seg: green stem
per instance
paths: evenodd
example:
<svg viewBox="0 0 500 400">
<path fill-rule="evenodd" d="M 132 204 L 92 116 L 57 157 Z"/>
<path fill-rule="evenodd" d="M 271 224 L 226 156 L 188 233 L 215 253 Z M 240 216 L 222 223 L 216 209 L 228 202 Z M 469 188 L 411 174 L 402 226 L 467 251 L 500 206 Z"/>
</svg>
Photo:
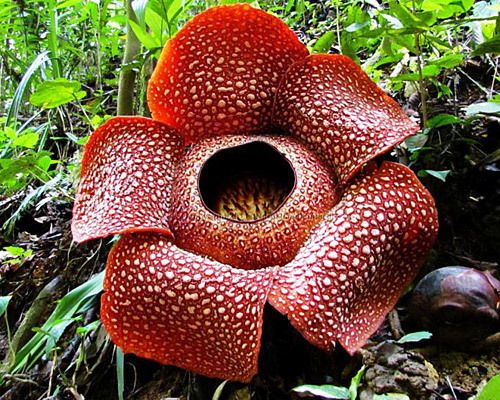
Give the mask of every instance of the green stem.
<svg viewBox="0 0 500 400">
<path fill-rule="evenodd" d="M 134 115 L 134 89 L 136 77 L 136 73 L 133 69 L 127 68 L 121 70 L 119 79 L 118 90 L 118 94 L 117 115 Z M 122 66 L 125 66 L 133 61 L 140 51 L 140 42 L 129 24 L 127 22 L 127 31 L 124 55 L 122 63 Z M 124 5 L 126 6 L 128 19 L 137 22 L 137 19 L 132 7 L 132 0 L 124 0 Z"/>
<path fill-rule="evenodd" d="M 417 58 L 418 82 L 419 86 L 418 90 L 420 97 L 421 106 L 422 122 L 423 127 L 425 127 L 427 122 L 428 117 L 427 112 L 427 97 L 426 86 L 425 81 L 423 75 L 423 63 L 421 43 L 420 39 L 422 34 L 418 31 L 415 35 L 415 46 L 417 53 Z M 416 5 L 414 0 L 412 3 L 412 10 L 414 14 L 416 11 Z"/>
<path fill-rule="evenodd" d="M 426 101 L 427 103 L 427 94 L 425 80 L 423 76 L 423 66 L 422 53 L 420 41 L 420 35 L 418 32 L 415 36 L 415 46 L 417 50 L 417 62 L 419 91 L 421 105 L 422 123 L 425 128 L 427 121 L 428 117 L 427 106 Z"/>
<path fill-rule="evenodd" d="M 49 5 L 49 14 L 50 20 L 49 29 L 48 44 L 51 55 L 50 58 L 51 58 L 53 78 L 57 78 L 61 77 L 61 73 L 59 61 L 58 46 L 58 40 L 57 36 L 58 24 L 57 15 L 56 4 L 55 0 L 50 0 Z"/>
</svg>

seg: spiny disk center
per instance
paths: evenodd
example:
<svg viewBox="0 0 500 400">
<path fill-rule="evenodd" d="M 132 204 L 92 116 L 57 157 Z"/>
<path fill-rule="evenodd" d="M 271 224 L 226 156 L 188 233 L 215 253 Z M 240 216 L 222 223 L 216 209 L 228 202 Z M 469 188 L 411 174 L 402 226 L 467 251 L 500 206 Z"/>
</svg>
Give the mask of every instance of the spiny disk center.
<svg viewBox="0 0 500 400">
<path fill-rule="evenodd" d="M 250 221 L 263 218 L 273 213 L 281 205 L 288 195 L 288 190 L 283 184 L 267 176 L 258 176 L 244 175 L 229 178 L 221 188 L 215 200 L 214 211 L 223 217 L 240 221 Z"/>
<path fill-rule="evenodd" d="M 295 174 L 292 167 L 283 154 L 267 143 L 257 141 L 221 150 L 210 157 L 205 163 L 201 171 L 199 179 L 199 190 L 204 203 L 210 210 L 224 218 L 244 222 L 248 222 L 266 218 L 279 208 L 291 193 L 295 185 Z"/>
</svg>

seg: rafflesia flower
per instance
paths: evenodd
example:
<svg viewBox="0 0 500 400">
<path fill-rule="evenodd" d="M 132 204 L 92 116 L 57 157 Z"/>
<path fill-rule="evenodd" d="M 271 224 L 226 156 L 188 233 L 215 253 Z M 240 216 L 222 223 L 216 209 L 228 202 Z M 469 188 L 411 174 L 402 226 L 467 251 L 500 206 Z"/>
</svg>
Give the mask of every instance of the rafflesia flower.
<svg viewBox="0 0 500 400">
<path fill-rule="evenodd" d="M 80 242 L 113 234 L 122 234 L 108 257 L 101 312 L 102 322 L 113 340 L 123 351 L 214 377 L 248 382 L 256 372 L 265 302 L 287 316 L 307 340 L 328 352 L 338 342 L 352 354 L 366 342 L 416 273 L 437 232 L 437 215 L 432 197 L 407 167 L 390 161 L 378 165 L 372 160 L 418 130 L 393 100 L 383 93 L 351 59 L 338 55 L 310 55 L 291 30 L 277 18 L 244 4 L 212 8 L 194 18 L 166 44 L 148 87 L 148 101 L 153 118 L 119 117 L 109 120 L 94 133 L 85 147 L 72 227 L 75 240 Z"/>
</svg>

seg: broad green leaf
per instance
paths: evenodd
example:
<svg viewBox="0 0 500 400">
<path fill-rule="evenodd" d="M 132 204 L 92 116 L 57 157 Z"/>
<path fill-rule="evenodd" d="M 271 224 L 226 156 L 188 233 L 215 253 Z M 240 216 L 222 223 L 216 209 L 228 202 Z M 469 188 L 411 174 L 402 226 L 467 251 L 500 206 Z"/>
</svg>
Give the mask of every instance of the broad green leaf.
<svg viewBox="0 0 500 400">
<path fill-rule="evenodd" d="M 499 374 L 490 379 L 479 395 L 478 394 L 477 400 L 498 400 L 500 392 L 500 374 Z"/>
<path fill-rule="evenodd" d="M 430 78 L 435 77 L 440 74 L 441 68 L 435 65 L 426 65 L 422 70 L 422 78 Z M 417 72 L 413 73 L 402 74 L 395 77 L 389 78 L 393 81 L 418 81 L 420 78 L 419 74 Z"/>
<path fill-rule="evenodd" d="M 168 20 L 170 23 L 174 23 L 179 17 L 183 10 L 185 10 L 188 5 L 193 1 L 191 0 L 173 0 L 170 4 L 168 8 L 167 13 Z M 241 1 L 244 2 L 249 2 L 247 1 Z"/>
<path fill-rule="evenodd" d="M 472 52 L 472 56 L 477 56 L 485 54 L 500 54 L 500 34 L 497 34 L 497 35 L 490 39 L 485 41 L 477 46 L 475 50 Z"/>
<path fill-rule="evenodd" d="M 444 182 L 446 181 L 446 178 L 451 171 L 449 170 L 430 170 L 426 169 L 428 170 L 423 170 L 419 171 L 417 175 L 421 177 L 424 177 L 429 175 L 440 180 Z"/>
<path fill-rule="evenodd" d="M 39 134 L 35 132 L 27 132 L 29 133 L 22 134 L 15 138 L 12 143 L 13 146 L 18 147 L 30 148 L 34 148 L 37 143 L 39 139 Z"/>
<path fill-rule="evenodd" d="M 500 102 L 490 101 L 486 102 L 475 103 L 470 105 L 466 108 L 466 114 L 468 117 L 480 114 L 493 115 L 500 115 Z"/>
<path fill-rule="evenodd" d="M 43 155 L 36 160 L 36 165 L 44 171 L 48 171 L 49 168 L 53 161 L 51 157 L 47 155 Z"/>
<path fill-rule="evenodd" d="M 417 135 L 412 136 L 405 140 L 405 143 L 409 151 L 412 153 L 416 151 L 421 149 L 424 146 L 428 139 L 427 135 L 423 133 L 419 134 L 415 134 Z"/>
<path fill-rule="evenodd" d="M 30 101 L 33 105 L 47 109 L 54 108 L 82 98 L 86 96 L 86 92 L 81 89 L 81 84 L 76 81 L 71 81 L 64 78 L 58 78 L 56 79 L 43 82 L 39 85 L 34 93 L 30 97 Z"/>
<path fill-rule="evenodd" d="M 6 251 L 10 254 L 15 257 L 19 257 L 23 255 L 26 251 L 24 248 L 16 246 L 7 246 L 3 248 Z"/>
<path fill-rule="evenodd" d="M 419 341 L 428 339 L 432 337 L 432 333 L 425 331 L 418 331 L 420 332 L 415 332 L 407 334 L 402 337 L 398 340 L 395 342 L 400 344 L 412 342 L 417 342 Z M 441 171 L 433 171 L 436 172 L 443 172 Z"/>
<path fill-rule="evenodd" d="M 424 0 L 421 6 L 423 10 L 432 12 L 435 15 L 440 19 L 445 19 L 454 16 L 462 14 L 467 11 L 472 7 L 473 0 L 450 1 L 451 0 Z"/>
<path fill-rule="evenodd" d="M 161 46 L 159 39 L 154 37 L 149 33 L 145 29 L 135 22 L 129 19 L 129 24 L 137 37 L 141 43 L 143 45 L 149 50 L 154 50 L 160 48 Z"/>
<path fill-rule="evenodd" d="M 430 60 L 429 65 L 434 65 L 439 67 L 448 69 L 453 68 L 458 66 L 462 63 L 463 59 L 463 55 L 461 54 L 448 54 L 436 60 L 431 61 Z"/>
<path fill-rule="evenodd" d="M 335 39 L 335 35 L 333 31 L 328 31 L 323 34 L 316 42 L 313 47 L 313 51 L 317 53 L 328 53 L 330 50 L 332 46 Z"/>
<path fill-rule="evenodd" d="M 382 13 L 380 14 L 389 24 L 389 26 L 393 29 L 399 29 L 403 28 L 403 25 L 399 19 L 398 19 L 392 15 L 386 13 Z"/>
<path fill-rule="evenodd" d="M 0 316 L 2 316 L 5 312 L 10 301 L 12 297 L 13 296 L 0 296 Z"/>
<path fill-rule="evenodd" d="M 295 393 L 307 394 L 315 396 L 320 396 L 327 399 L 349 399 L 349 389 L 345 387 L 336 386 L 330 385 L 302 385 L 292 389 Z"/>
<path fill-rule="evenodd" d="M 404 5 L 397 1 L 391 0 L 389 3 L 389 9 L 398 19 L 402 23 L 404 27 L 409 28 L 427 28 L 427 23 L 423 21 L 419 18 L 409 9 Z"/>
<path fill-rule="evenodd" d="M 462 122 L 462 120 L 454 115 L 443 113 L 444 114 L 439 114 L 433 117 L 427 121 L 426 127 L 431 129 L 449 125 L 453 124 L 457 124 Z"/>
</svg>

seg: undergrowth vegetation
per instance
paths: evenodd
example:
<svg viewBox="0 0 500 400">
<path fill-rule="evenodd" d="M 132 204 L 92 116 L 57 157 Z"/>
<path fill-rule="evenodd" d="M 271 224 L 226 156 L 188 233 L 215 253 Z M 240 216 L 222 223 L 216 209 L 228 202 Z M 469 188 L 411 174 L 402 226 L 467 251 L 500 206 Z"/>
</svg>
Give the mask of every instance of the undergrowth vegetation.
<svg viewBox="0 0 500 400">
<path fill-rule="evenodd" d="M 149 115 L 145 98 L 146 85 L 164 44 L 193 15 L 211 6 L 233 1 L 195 0 L 47 0 L 0 0 L 0 222 L 3 234 L 0 240 L 0 314 L 3 318 L 0 336 L 0 358 L 4 359 L 0 374 L 0 394 L 13 393 L 14 398 L 104 398 L 131 395 L 147 380 L 131 360 L 128 366 L 121 353 L 114 350 L 98 320 L 98 307 L 105 253 L 112 243 L 107 241 L 74 249 L 68 223 L 77 180 L 82 147 L 94 129 L 118 112 Z M 500 259 L 498 246 L 500 217 L 498 208 L 500 88 L 499 64 L 500 44 L 500 1 L 428 0 L 382 1 L 372 0 L 282 1 L 262 0 L 253 4 L 281 17 L 313 52 L 341 53 L 350 56 L 420 124 L 421 131 L 401 145 L 393 155 L 416 171 L 436 197 L 441 217 L 441 236 L 431 259 L 435 266 L 452 262 L 484 265 Z M 181 383 L 170 377 L 172 393 L 192 393 L 192 375 Z M 114 383 L 105 391 L 96 387 L 111 375 Z"/>
</svg>

